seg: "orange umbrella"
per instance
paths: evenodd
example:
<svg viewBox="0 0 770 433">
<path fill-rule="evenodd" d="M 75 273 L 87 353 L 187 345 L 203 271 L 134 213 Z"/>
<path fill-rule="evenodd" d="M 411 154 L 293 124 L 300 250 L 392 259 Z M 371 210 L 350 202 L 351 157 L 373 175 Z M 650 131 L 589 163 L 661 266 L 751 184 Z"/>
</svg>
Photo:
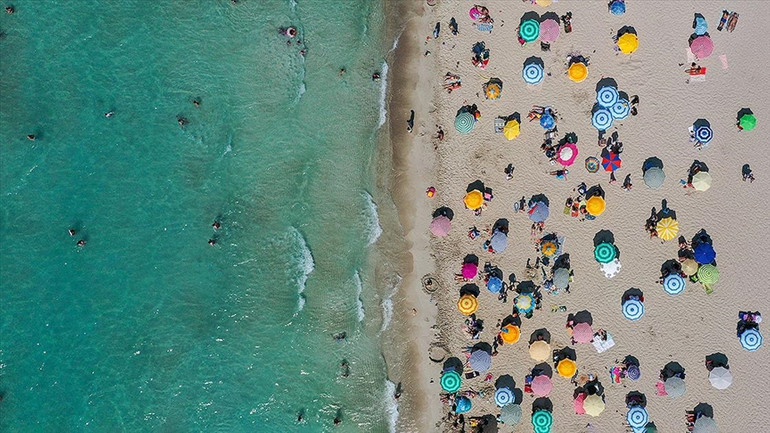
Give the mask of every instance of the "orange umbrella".
<svg viewBox="0 0 770 433">
<path fill-rule="evenodd" d="M 503 342 L 507 344 L 511 344 L 515 343 L 519 340 L 520 336 L 520 328 L 511 324 L 507 324 L 509 325 L 504 326 L 501 331 L 501 335 Z"/>
</svg>

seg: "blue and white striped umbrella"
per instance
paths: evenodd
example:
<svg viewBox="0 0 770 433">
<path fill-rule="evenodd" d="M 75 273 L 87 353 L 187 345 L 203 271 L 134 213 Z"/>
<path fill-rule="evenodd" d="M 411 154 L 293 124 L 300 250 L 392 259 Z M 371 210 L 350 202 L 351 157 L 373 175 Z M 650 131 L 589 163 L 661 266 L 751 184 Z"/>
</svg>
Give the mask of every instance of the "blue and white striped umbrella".
<svg viewBox="0 0 770 433">
<path fill-rule="evenodd" d="M 592 125 L 598 130 L 602 131 L 606 130 L 612 126 L 613 121 L 613 117 L 611 112 L 605 108 L 596 110 L 593 114 L 592 119 Z"/>
<path fill-rule="evenodd" d="M 741 334 L 740 339 L 741 344 L 743 348 L 749 351 L 755 351 L 762 345 L 763 341 L 763 337 L 756 328 L 751 328 L 746 330 Z"/>
<path fill-rule="evenodd" d="M 685 288 L 686 284 L 683 278 L 679 274 L 673 273 L 669 273 L 664 280 L 663 285 L 664 291 L 670 295 L 677 295 L 683 292 Z"/>
<path fill-rule="evenodd" d="M 627 421 L 630 426 L 635 429 L 639 429 L 645 427 L 649 421 L 649 415 L 645 408 L 639 405 L 635 405 L 628 410 L 627 415 Z"/>
<path fill-rule="evenodd" d="M 633 299 L 629 299 L 624 302 L 622 306 L 622 311 L 624 316 L 629 320 L 634 321 L 640 319 L 644 314 L 644 307 L 643 303 L 638 300 Z"/>
<path fill-rule="evenodd" d="M 528 63 L 523 67 L 522 74 L 524 81 L 529 84 L 539 84 L 543 80 L 544 76 L 544 70 L 542 66 L 536 63 Z"/>
<path fill-rule="evenodd" d="M 607 108 L 612 107 L 617 101 L 618 103 L 619 96 L 617 88 L 610 86 L 604 86 L 597 91 L 596 102 L 601 106 Z"/>
<path fill-rule="evenodd" d="M 709 126 L 703 125 L 698 127 L 695 131 L 695 135 L 697 140 L 702 143 L 705 144 L 709 143 L 713 137 L 713 131 Z"/>
<path fill-rule="evenodd" d="M 624 99 L 618 99 L 618 101 L 609 108 L 612 114 L 613 118 L 620 120 L 626 118 L 630 113 L 630 105 L 628 101 Z"/>
<path fill-rule="evenodd" d="M 501 407 L 514 403 L 515 397 L 512 391 L 507 387 L 501 387 L 496 390 L 494 398 L 497 405 Z"/>
</svg>

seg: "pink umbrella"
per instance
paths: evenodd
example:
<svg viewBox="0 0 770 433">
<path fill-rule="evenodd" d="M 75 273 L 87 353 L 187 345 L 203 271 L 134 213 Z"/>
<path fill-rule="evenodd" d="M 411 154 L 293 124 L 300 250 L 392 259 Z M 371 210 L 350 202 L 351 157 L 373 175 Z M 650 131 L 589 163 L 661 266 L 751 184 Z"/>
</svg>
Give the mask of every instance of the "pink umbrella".
<svg viewBox="0 0 770 433">
<path fill-rule="evenodd" d="M 553 383 L 549 377 L 545 375 L 539 375 L 532 380 L 531 386 L 533 393 L 538 396 L 543 397 L 548 395 L 551 391 L 553 387 Z"/>
<path fill-rule="evenodd" d="M 477 20 L 480 14 L 479 10 L 475 7 L 474 7 L 469 10 L 469 15 L 472 20 Z"/>
<path fill-rule="evenodd" d="M 451 228 L 451 222 L 447 216 L 441 215 L 432 220 L 430 227 L 431 232 L 436 236 L 441 237 L 446 236 Z"/>
<path fill-rule="evenodd" d="M 588 323 L 583 322 L 578 324 L 574 326 L 572 338 L 579 343 L 588 343 L 592 341 L 593 337 L 593 331 L 591 327 Z"/>
<path fill-rule="evenodd" d="M 568 166 L 573 164 L 578 154 L 577 146 L 573 143 L 566 143 L 559 148 L 557 158 L 557 162 L 565 166 Z"/>
<path fill-rule="evenodd" d="M 560 31 L 560 23 L 552 19 L 548 19 L 543 21 L 540 25 L 540 37 L 542 41 L 547 42 L 551 42 L 556 41 L 559 35 Z"/>
<path fill-rule="evenodd" d="M 468 279 L 472 279 L 476 277 L 477 271 L 477 265 L 473 263 L 464 263 L 462 267 L 462 274 L 464 278 Z"/>
<path fill-rule="evenodd" d="M 704 59 L 708 57 L 712 54 L 713 48 L 713 42 L 710 37 L 703 35 L 695 38 L 690 44 L 690 49 L 693 54 L 699 59 Z"/>
<path fill-rule="evenodd" d="M 585 400 L 587 396 L 588 395 L 584 393 L 580 393 L 574 401 L 574 409 L 576 414 L 578 414 L 582 415 L 586 413 L 583 406 Z"/>
</svg>

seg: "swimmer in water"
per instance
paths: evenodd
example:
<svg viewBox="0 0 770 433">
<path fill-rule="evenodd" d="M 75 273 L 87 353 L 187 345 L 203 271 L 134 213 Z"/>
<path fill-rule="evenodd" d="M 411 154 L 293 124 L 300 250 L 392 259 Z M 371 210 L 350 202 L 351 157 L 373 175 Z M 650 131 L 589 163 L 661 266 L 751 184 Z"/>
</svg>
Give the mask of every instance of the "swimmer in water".
<svg viewBox="0 0 770 433">
<path fill-rule="evenodd" d="M 12 6 L 7 6 L 5 9 L 6 13 L 9 14 L 14 14 L 15 12 L 15 8 Z"/>
<path fill-rule="evenodd" d="M 195 107 L 200 107 L 201 102 L 199 98 L 194 98 L 192 102 Z"/>
<path fill-rule="evenodd" d="M 36 141 L 36 135 L 32 134 L 29 134 L 26 136 L 28 140 L 32 141 Z"/>
<path fill-rule="evenodd" d="M 180 127 L 183 127 L 189 123 L 189 121 L 185 118 L 181 116 L 177 116 L 177 121 Z"/>
<path fill-rule="evenodd" d="M 220 222 L 216 220 L 215 220 L 212 225 L 212 226 L 214 230 L 218 230 L 221 226 Z"/>
<path fill-rule="evenodd" d="M 338 76 L 341 77 L 346 73 L 346 69 L 345 68 L 341 68 L 339 71 Z"/>
<path fill-rule="evenodd" d="M 86 242 L 84 239 L 81 239 L 77 241 L 77 246 L 81 247 L 85 246 Z"/>
<path fill-rule="evenodd" d="M 108 118 L 110 118 L 114 116 L 114 111 L 109 111 L 105 113 L 105 117 Z"/>
<path fill-rule="evenodd" d="M 74 228 L 70 228 L 69 230 L 68 228 L 68 232 L 71 237 L 73 237 L 76 233 L 75 229 Z"/>
<path fill-rule="evenodd" d="M 208 242 L 209 245 L 214 246 L 215 246 L 216 242 L 216 240 L 214 239 L 209 239 Z"/>
</svg>

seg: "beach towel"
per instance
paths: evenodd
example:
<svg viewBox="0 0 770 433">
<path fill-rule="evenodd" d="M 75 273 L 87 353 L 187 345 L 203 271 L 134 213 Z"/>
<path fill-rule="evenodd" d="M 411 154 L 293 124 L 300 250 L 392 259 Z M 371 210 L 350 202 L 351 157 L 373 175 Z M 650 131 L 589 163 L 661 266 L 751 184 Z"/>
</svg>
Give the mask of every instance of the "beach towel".
<svg viewBox="0 0 770 433">
<path fill-rule="evenodd" d="M 719 58 L 722 64 L 722 68 L 724 69 L 728 69 L 729 67 L 726 54 L 723 54 L 719 56 Z"/>
<path fill-rule="evenodd" d="M 479 31 L 482 31 L 491 33 L 493 28 L 493 24 L 485 23 L 480 23 L 476 26 Z"/>
</svg>

